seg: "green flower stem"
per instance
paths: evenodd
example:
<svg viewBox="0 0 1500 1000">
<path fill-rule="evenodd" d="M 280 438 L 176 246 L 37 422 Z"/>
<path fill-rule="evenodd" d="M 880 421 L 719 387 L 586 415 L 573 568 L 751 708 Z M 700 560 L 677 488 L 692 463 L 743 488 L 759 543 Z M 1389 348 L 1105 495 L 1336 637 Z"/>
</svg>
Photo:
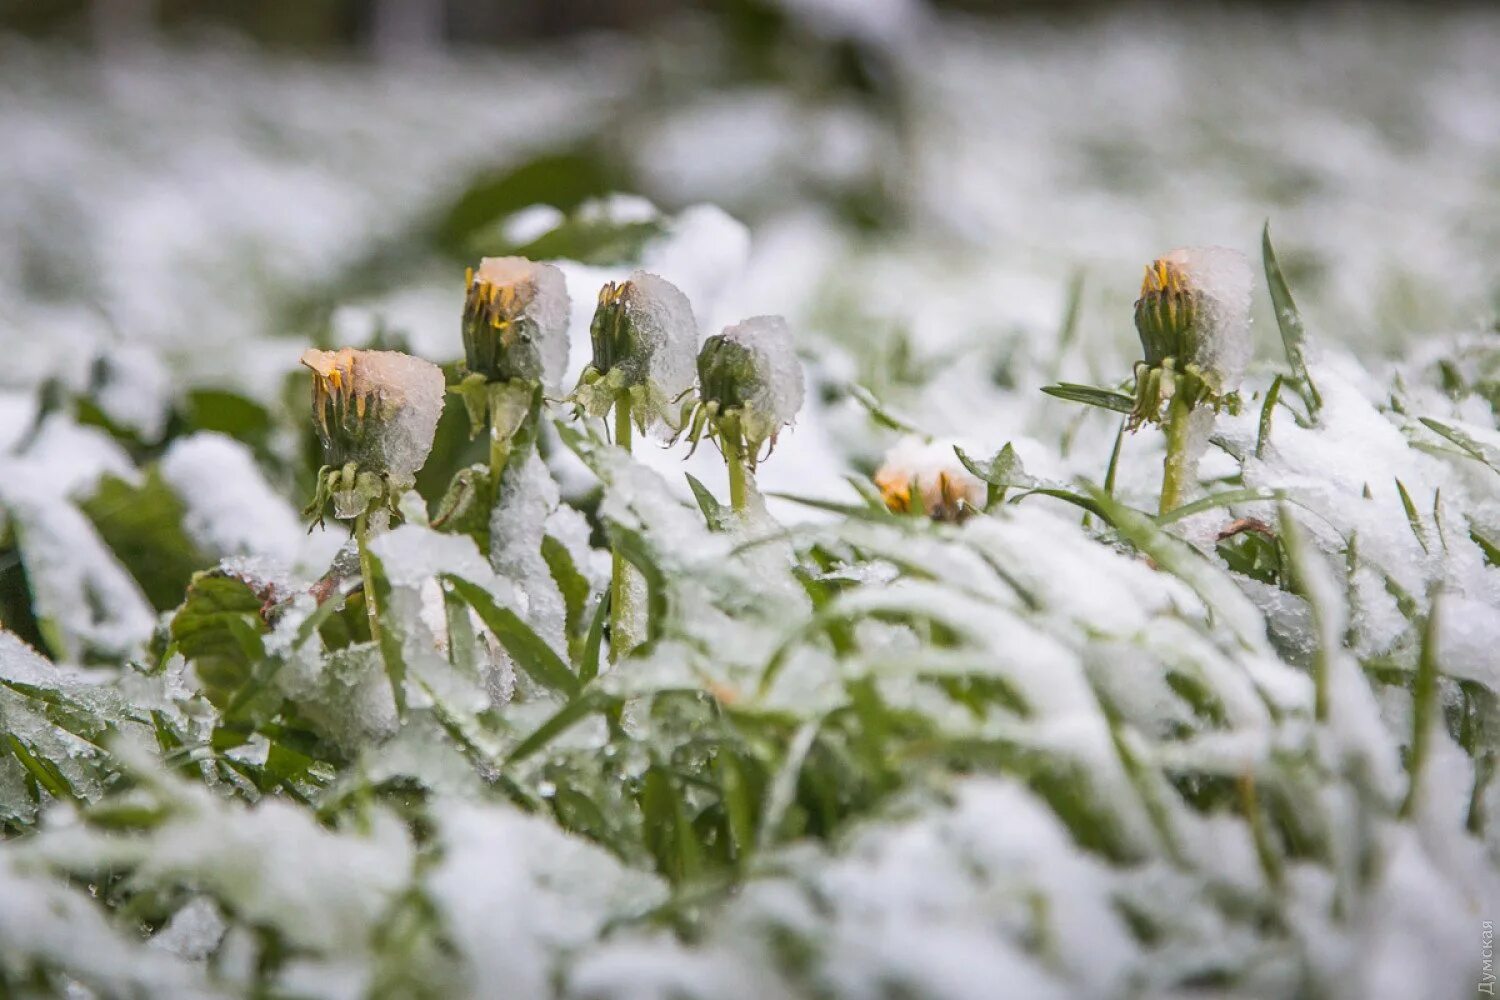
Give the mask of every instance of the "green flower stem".
<svg viewBox="0 0 1500 1000">
<path fill-rule="evenodd" d="M 722 434 L 723 448 L 728 474 L 730 500 L 732 508 L 737 511 L 742 511 L 746 508 L 747 494 L 747 474 L 744 443 L 737 420 L 732 418 L 724 420 L 724 429 Z"/>
<path fill-rule="evenodd" d="M 1283 884 L 1283 871 L 1280 859 L 1276 852 L 1259 805 L 1256 781 L 1253 771 L 1248 771 L 1240 775 L 1238 782 L 1241 806 L 1249 824 L 1253 843 L 1268 884 L 1279 891 Z"/>
<path fill-rule="evenodd" d="M 1408 757 L 1409 787 L 1399 811 L 1401 819 L 1410 819 L 1415 812 L 1420 799 L 1421 783 L 1432 741 L 1432 731 L 1441 709 L 1438 686 L 1439 672 L 1437 650 L 1439 594 L 1434 594 L 1424 626 L 1417 671 L 1413 684 L 1413 733 Z"/>
<path fill-rule="evenodd" d="M 379 646 L 381 639 L 381 634 L 373 570 L 373 562 L 369 547 L 368 509 L 359 514 L 355 521 L 354 529 L 359 555 L 363 587 L 363 591 L 371 639 Z"/>
<path fill-rule="evenodd" d="M 629 605 L 629 580 L 630 566 L 617 542 L 612 547 L 612 567 L 610 621 L 610 645 L 611 661 L 616 662 L 628 653 L 635 643 L 630 631 L 631 609 Z M 629 395 L 623 394 L 615 402 L 614 413 L 615 444 L 629 452 L 632 448 L 632 425 Z"/>
<path fill-rule="evenodd" d="M 1165 459 L 1159 507 L 1159 514 L 1165 514 L 1181 505 L 1191 473 L 1189 457 L 1190 441 L 1190 429 L 1193 407 L 1191 395 L 1178 386 L 1171 397 L 1165 427 L 1167 452 Z"/>
</svg>

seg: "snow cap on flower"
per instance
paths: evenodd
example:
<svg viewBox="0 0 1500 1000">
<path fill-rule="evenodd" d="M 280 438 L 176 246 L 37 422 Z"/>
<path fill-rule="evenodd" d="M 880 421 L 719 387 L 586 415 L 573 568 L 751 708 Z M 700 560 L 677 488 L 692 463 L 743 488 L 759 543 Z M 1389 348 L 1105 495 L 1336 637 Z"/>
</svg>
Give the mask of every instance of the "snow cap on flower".
<svg viewBox="0 0 1500 1000">
<path fill-rule="evenodd" d="M 463 337 L 468 371 L 491 381 L 525 380 L 555 386 L 567 364 L 569 301 L 564 276 L 556 266 L 514 256 L 483 258 L 477 271 L 470 269 L 466 275 L 466 296 L 463 318 Z"/>
<path fill-rule="evenodd" d="M 1239 252 L 1222 246 L 1175 248 L 1147 267 L 1139 299 L 1135 303 L 1134 318 L 1144 357 L 1137 374 L 1138 383 L 1135 422 L 1156 419 L 1165 391 L 1160 372 L 1171 371 L 1173 391 L 1184 390 L 1216 405 L 1239 387 L 1251 355 L 1250 310 L 1253 275 L 1247 259 Z"/>
<path fill-rule="evenodd" d="M 794 350 L 788 325 L 781 316 L 756 316 L 724 329 L 721 334 L 708 338 L 698 355 L 697 368 L 701 401 L 716 408 L 718 414 L 738 416 L 742 434 L 752 451 L 792 423 L 803 402 L 805 389 L 802 370 Z"/>
<path fill-rule="evenodd" d="M 446 384 L 441 369 L 427 361 L 394 351 L 364 351 L 345 348 L 336 351 L 306 350 L 300 361 L 313 372 L 313 417 L 329 466 L 341 467 L 352 462 L 365 471 L 382 474 L 397 482 L 409 481 L 427 460 L 442 407 Z"/>
<path fill-rule="evenodd" d="M 928 441 L 913 434 L 902 439 L 888 451 L 874 479 L 888 508 L 897 513 L 913 512 L 914 507 L 935 520 L 956 522 L 983 506 L 987 491 L 986 484 L 966 469 L 958 459 L 951 441 Z"/>
<path fill-rule="evenodd" d="M 691 386 L 697 342 L 697 328 L 688 299 L 675 285 L 656 275 L 638 270 L 622 283 L 608 282 L 602 287 L 590 330 L 593 351 L 592 368 L 620 389 L 649 384 L 667 398 L 678 396 Z"/>
</svg>

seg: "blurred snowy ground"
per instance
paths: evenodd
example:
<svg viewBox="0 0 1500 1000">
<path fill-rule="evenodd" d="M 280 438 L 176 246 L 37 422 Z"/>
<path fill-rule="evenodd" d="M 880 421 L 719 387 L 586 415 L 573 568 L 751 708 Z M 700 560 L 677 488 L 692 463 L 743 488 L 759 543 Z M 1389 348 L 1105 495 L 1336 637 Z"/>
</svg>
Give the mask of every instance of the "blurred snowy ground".
<svg viewBox="0 0 1500 1000">
<path fill-rule="evenodd" d="M 644 197 L 675 219 L 644 247 L 644 262 L 687 290 L 706 334 L 751 313 L 782 312 L 792 320 L 819 392 L 762 479 L 765 488 L 827 493 L 878 457 L 864 414 L 841 391 L 853 379 L 920 414 L 924 429 L 997 443 L 1055 426 L 1068 412 L 1032 391 L 1051 378 L 1111 382 L 1128 375 L 1135 341 L 1126 318 L 1142 264 L 1171 245 L 1218 242 L 1256 254 L 1260 223 L 1271 218 L 1285 266 L 1315 336 L 1371 357 L 1403 348 L 1405 337 L 1480 330 L 1493 322 L 1500 271 L 1500 175 L 1500 14 L 1490 10 L 1115 15 L 1061 29 L 1031 22 L 969 20 L 907 4 L 787 3 L 806 48 L 780 79 L 730 70 L 725 39 L 691 21 L 644 40 L 604 35 L 503 56 L 471 54 L 386 64 L 295 60 L 225 44 L 124 49 L 105 58 L 0 39 L 0 407 L 10 441 L 23 431 L 35 387 L 53 378 L 150 443 L 166 435 L 172 409 L 191 388 L 226 388 L 271 404 L 308 338 L 358 342 L 383 325 L 434 361 L 457 357 L 462 261 L 548 227 L 548 214 L 519 209 L 619 189 Z M 574 370 L 584 362 L 586 322 L 598 284 L 627 266 L 569 266 L 575 309 Z M 1055 344 L 1070 280 L 1084 275 L 1079 335 L 1064 353 Z M 828 84 L 836 52 L 853 48 L 873 82 L 863 88 Z M 614 218 L 653 218 L 649 204 L 616 198 L 601 209 Z M 1083 439 L 1079 468 L 1097 477 L 1108 444 Z M 1262 356 L 1277 348 L 1263 302 L 1256 334 Z M 701 454 L 692 468 L 712 482 L 717 463 Z"/>
</svg>

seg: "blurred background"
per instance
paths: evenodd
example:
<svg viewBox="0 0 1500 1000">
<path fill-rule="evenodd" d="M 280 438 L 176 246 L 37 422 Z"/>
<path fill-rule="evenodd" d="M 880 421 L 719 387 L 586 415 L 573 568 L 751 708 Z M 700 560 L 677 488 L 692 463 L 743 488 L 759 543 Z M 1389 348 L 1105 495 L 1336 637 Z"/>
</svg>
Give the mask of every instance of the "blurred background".
<svg viewBox="0 0 1500 1000">
<path fill-rule="evenodd" d="M 595 289 L 639 263 L 681 285 L 706 333 L 749 314 L 786 313 L 796 329 L 814 391 L 802 420 L 762 483 L 811 493 L 871 469 L 885 444 L 848 388 L 858 382 L 929 431 L 1000 441 L 1053 440 L 1076 411 L 1034 392 L 1048 380 L 1119 383 L 1138 350 L 1128 313 L 1145 263 L 1173 245 L 1215 243 L 1240 248 L 1259 264 L 1261 227 L 1269 219 L 1284 268 L 1318 343 L 1347 347 L 1373 365 L 1439 336 L 1494 333 L 1500 281 L 1500 12 L 1494 5 L 1129 4 L 899 0 L 307 0 L 261 3 L 196 0 L 0 0 L 0 454 L 44 456 L 63 493 L 78 493 L 59 465 L 115 468 L 68 428 L 98 432 L 142 469 L 191 431 L 223 431 L 250 447 L 276 489 L 302 503 L 318 461 L 305 421 L 307 386 L 295 363 L 307 343 L 398 346 L 450 364 L 461 354 L 458 325 L 464 265 L 503 252 L 564 259 L 574 302 L 574 372 L 583 365 Z M 1114 429 L 1101 423 L 1056 447 L 1035 450 L 1057 475 L 1100 474 Z M 471 452 L 460 414 L 449 413 L 422 488 L 430 500 Z M 1262 358 L 1279 353 L 1274 323 L 1260 300 L 1256 333 Z"/>
<path fill-rule="evenodd" d="M 1213 241 L 1252 249 L 1267 217 L 1282 236 L 1284 263 L 1311 311 L 1342 340 L 1387 351 L 1411 333 L 1485 325 L 1495 312 L 1500 236 L 1500 15 L 1492 5 L 1131 4 L 896 0 L 300 0 L 296 4 L 189 0 L 0 0 L 0 335 L 24 345 L 4 379 L 52 375 L 68 344 L 71 366 L 100 343 L 150 341 L 167 348 L 178 372 L 224 367 L 224 356 L 190 349 L 262 335 L 302 336 L 337 305 L 364 301 L 393 324 L 432 275 L 452 289 L 464 261 L 537 241 L 553 217 L 515 214 L 539 204 L 567 213 L 608 194 L 642 195 L 666 217 L 711 202 L 745 225 L 747 264 L 764 266 L 751 307 L 796 312 L 819 332 L 871 339 L 896 326 L 930 346 L 992 327 L 1054 320 L 1074 271 L 1094 272 L 1092 294 L 1130 293 L 1139 264 L 1170 245 Z M 531 248 L 606 264 L 636 256 L 654 227 L 635 204 L 635 230 Z M 263 363 L 238 358 L 253 379 Z M 452 330 L 411 333 L 450 340 Z"/>
</svg>

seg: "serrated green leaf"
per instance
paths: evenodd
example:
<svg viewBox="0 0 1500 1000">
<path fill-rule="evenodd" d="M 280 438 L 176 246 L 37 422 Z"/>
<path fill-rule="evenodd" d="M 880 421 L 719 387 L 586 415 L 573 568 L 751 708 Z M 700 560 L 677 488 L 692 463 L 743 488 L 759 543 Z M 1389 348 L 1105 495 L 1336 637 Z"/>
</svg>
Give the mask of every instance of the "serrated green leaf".
<svg viewBox="0 0 1500 1000">
<path fill-rule="evenodd" d="M 264 601 L 242 578 L 224 571 L 215 570 L 194 574 L 184 602 L 170 622 L 170 635 L 185 659 L 192 663 L 209 700 L 221 708 L 227 708 L 251 680 L 257 667 L 266 657 L 261 635 L 268 629 L 260 614 Z"/>
</svg>

